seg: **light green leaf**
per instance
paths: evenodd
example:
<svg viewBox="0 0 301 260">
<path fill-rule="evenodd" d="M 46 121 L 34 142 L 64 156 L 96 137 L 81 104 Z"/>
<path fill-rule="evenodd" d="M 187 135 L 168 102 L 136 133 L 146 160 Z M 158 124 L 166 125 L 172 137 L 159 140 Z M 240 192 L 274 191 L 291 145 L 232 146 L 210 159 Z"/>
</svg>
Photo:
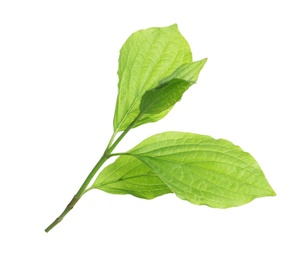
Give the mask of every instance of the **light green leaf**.
<svg viewBox="0 0 301 260">
<path fill-rule="evenodd" d="M 157 87 L 160 80 L 168 76 L 180 66 L 185 63 L 191 62 L 192 56 L 189 45 L 178 29 L 177 24 L 172 26 L 159 28 L 152 28 L 135 32 L 129 37 L 121 49 L 120 53 L 118 73 L 119 79 L 117 100 L 114 118 L 114 131 L 118 132 L 126 129 L 134 120 L 138 116 L 139 112 L 140 99 L 147 90 Z M 144 117 L 144 123 L 147 123 L 147 117 Z"/>
<path fill-rule="evenodd" d="M 127 153 L 136 157 L 144 163 L 165 182 L 176 195 L 182 199 L 187 200 L 195 204 L 204 204 L 212 207 L 225 208 L 242 205 L 249 202 L 258 197 L 270 196 L 274 196 L 275 193 L 269 184 L 256 160 L 250 155 L 237 146 L 226 140 L 220 139 L 217 140 L 210 137 L 196 134 L 179 132 L 166 132 L 150 137 L 142 142 Z"/>
<path fill-rule="evenodd" d="M 195 82 L 198 80 L 199 74 L 202 69 L 206 63 L 207 62 L 207 58 L 206 58 L 199 61 L 192 62 L 183 64 L 177 68 L 174 72 L 159 82 L 159 86 L 173 79 L 177 78 L 188 81 Z"/>
<path fill-rule="evenodd" d="M 170 75 L 164 79 L 160 81 L 159 86 L 153 89 L 146 91 L 144 95 L 142 96 L 140 106 L 140 113 L 149 117 L 150 114 L 157 115 L 152 119 L 153 122 L 158 120 L 165 116 L 174 105 L 174 104 L 180 100 L 183 94 L 190 86 L 194 84 L 197 79 L 199 75 L 200 71 L 206 63 L 207 59 L 205 59 L 200 61 L 184 64 L 178 68 Z M 143 116 L 140 122 L 139 120 L 137 124 L 138 124 L 142 121 L 143 123 Z"/>
<path fill-rule="evenodd" d="M 130 194 L 140 198 L 148 199 L 152 199 L 159 196 L 172 192 L 166 184 L 144 164 L 140 161 L 134 157 L 130 156 L 121 156 L 113 163 L 109 165 L 105 168 L 100 173 L 94 183 L 90 189 L 99 189 L 109 193 L 116 194 Z"/>
</svg>

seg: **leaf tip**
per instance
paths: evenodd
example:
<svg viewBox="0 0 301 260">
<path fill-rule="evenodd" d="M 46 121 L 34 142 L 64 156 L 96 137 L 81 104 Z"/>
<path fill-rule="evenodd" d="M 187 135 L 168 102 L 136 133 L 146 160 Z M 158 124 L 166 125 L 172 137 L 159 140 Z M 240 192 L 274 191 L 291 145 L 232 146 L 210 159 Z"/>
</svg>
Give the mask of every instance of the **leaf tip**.
<svg viewBox="0 0 301 260">
<path fill-rule="evenodd" d="M 268 188 L 266 190 L 266 195 L 264 196 L 276 196 L 277 194 L 276 193 L 269 183 L 267 181 Z"/>
<path fill-rule="evenodd" d="M 271 187 L 271 196 L 277 196 L 277 194 Z"/>
<path fill-rule="evenodd" d="M 205 58 L 201 60 L 200 59 L 201 67 L 202 65 L 201 69 L 204 67 L 208 60 L 208 58 Z"/>
</svg>

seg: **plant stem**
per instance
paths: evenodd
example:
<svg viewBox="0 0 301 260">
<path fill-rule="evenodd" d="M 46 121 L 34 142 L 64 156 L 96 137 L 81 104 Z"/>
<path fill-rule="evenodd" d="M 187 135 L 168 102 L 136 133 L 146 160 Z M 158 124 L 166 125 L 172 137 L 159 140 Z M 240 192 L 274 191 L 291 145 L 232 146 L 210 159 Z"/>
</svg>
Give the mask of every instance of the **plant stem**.
<svg viewBox="0 0 301 260">
<path fill-rule="evenodd" d="M 135 125 L 140 118 L 141 118 L 143 114 L 140 113 L 135 119 L 122 133 L 113 144 L 111 147 L 107 149 L 106 154 L 109 158 L 112 152 L 123 138 Z"/>
<path fill-rule="evenodd" d="M 109 148 L 112 144 L 116 136 L 117 133 L 119 133 L 115 131 L 111 137 L 106 149 L 106 150 L 109 149 Z"/>
<path fill-rule="evenodd" d="M 133 155 L 130 153 L 125 152 L 127 153 L 112 153 L 108 156 L 111 157 L 115 156 L 128 155 Z"/>
<path fill-rule="evenodd" d="M 113 141 L 116 134 L 115 132 L 109 142 L 108 146 L 103 155 L 94 167 L 83 183 L 78 191 L 74 196 L 70 202 L 66 207 L 59 217 L 54 220 L 45 230 L 45 232 L 48 232 L 63 220 L 63 219 L 75 205 L 80 199 L 85 192 L 86 189 L 89 184 L 102 165 L 106 162 L 107 159 L 111 157 L 111 153 L 123 138 L 134 126 L 141 116 L 141 114 L 139 114 L 135 119 L 122 133 L 112 145 L 111 144 Z"/>
<path fill-rule="evenodd" d="M 63 220 L 64 216 L 72 209 L 79 199 L 75 195 L 69 204 L 68 204 L 66 208 L 58 218 L 53 221 L 53 223 L 48 226 L 45 230 L 45 232 L 48 232 L 59 223 Z"/>
<path fill-rule="evenodd" d="M 104 163 L 108 158 L 106 155 L 103 155 L 94 167 L 76 194 L 70 202 L 66 207 L 65 209 L 58 218 L 55 219 L 52 224 L 49 225 L 45 230 L 45 232 L 48 232 L 59 223 L 63 220 L 64 216 L 68 214 L 69 212 L 75 205 L 79 200 L 92 179 L 95 175 L 99 169 Z"/>
</svg>

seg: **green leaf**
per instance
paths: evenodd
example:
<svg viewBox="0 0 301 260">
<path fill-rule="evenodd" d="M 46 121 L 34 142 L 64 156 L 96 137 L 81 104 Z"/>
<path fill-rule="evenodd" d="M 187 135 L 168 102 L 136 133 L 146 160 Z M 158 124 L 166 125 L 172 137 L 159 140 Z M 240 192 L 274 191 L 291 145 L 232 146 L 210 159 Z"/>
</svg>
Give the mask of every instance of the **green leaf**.
<svg viewBox="0 0 301 260">
<path fill-rule="evenodd" d="M 129 37 L 122 47 L 120 52 L 118 74 L 119 78 L 118 93 L 114 118 L 114 130 L 117 132 L 124 130 L 130 125 L 139 114 L 140 99 L 147 90 L 157 87 L 160 81 L 169 75 L 181 65 L 192 61 L 192 56 L 189 45 L 178 29 L 177 24 L 172 26 L 159 28 L 152 28 L 135 32 Z M 144 118 L 144 123 L 148 123 L 147 118 Z"/>
<path fill-rule="evenodd" d="M 140 106 L 140 113 L 144 114 L 150 118 L 149 114 L 156 115 L 152 121 L 156 121 L 160 119 L 166 115 L 174 105 L 174 104 L 180 100 L 184 92 L 192 85 L 197 81 L 200 71 L 206 63 L 207 59 L 182 65 L 178 68 L 170 75 L 164 79 L 160 81 L 159 86 L 153 89 L 146 91 L 144 95 L 142 96 Z M 144 122 L 143 116 L 137 124 Z M 158 118 L 158 113 L 160 115 Z"/>
<path fill-rule="evenodd" d="M 100 173 L 94 183 L 90 189 L 99 189 L 109 193 L 116 194 L 130 194 L 140 198 L 148 199 L 152 199 L 159 196 L 172 192 L 165 183 L 144 164 L 134 157 L 130 156 L 121 156 L 113 163 L 109 165 L 105 168 Z"/>
<path fill-rule="evenodd" d="M 183 64 L 177 68 L 174 72 L 159 82 L 159 86 L 164 84 L 169 81 L 176 78 L 182 79 L 187 81 L 196 82 L 199 76 L 199 74 L 202 69 L 206 63 L 207 62 L 207 58 L 206 58 L 199 61 L 192 62 Z"/>
<path fill-rule="evenodd" d="M 158 114 L 167 110 L 180 100 L 184 92 L 194 83 L 180 79 L 172 79 L 166 83 L 154 89 L 147 91 L 143 96 L 141 100 L 140 106 L 140 110 L 142 114 Z"/>
<path fill-rule="evenodd" d="M 127 153 L 134 156 L 144 163 L 165 182 L 174 193 L 180 198 L 199 205 L 204 204 L 212 207 L 225 208 L 242 205 L 249 202 L 258 197 L 270 196 L 274 196 L 275 194 L 265 177 L 259 165 L 252 156 L 230 142 L 222 139 L 217 140 L 207 136 L 189 133 L 175 132 L 166 132 L 150 137 L 142 142 Z"/>
</svg>

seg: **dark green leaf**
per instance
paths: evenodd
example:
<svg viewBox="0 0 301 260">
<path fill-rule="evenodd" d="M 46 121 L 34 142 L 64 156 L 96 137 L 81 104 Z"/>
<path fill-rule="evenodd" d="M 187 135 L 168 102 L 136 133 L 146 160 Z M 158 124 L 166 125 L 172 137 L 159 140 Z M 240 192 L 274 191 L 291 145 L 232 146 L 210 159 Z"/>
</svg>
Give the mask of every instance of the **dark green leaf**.
<svg viewBox="0 0 301 260">
<path fill-rule="evenodd" d="M 140 105 L 140 112 L 150 117 L 150 114 L 155 116 L 152 121 L 156 121 L 166 115 L 176 102 L 180 100 L 183 94 L 190 86 L 194 84 L 198 77 L 200 72 L 207 60 L 207 59 L 182 65 L 165 79 L 161 80 L 158 87 L 147 91 L 142 97 Z M 158 114 L 161 114 L 160 118 L 158 118 Z M 143 117 L 141 121 L 143 122 Z M 139 124 L 139 120 L 137 124 Z"/>
<path fill-rule="evenodd" d="M 142 114 L 158 114 L 165 111 L 171 107 L 180 100 L 183 94 L 193 83 L 180 79 L 173 79 L 162 85 L 161 86 L 151 90 L 147 91 L 141 99 L 140 110 Z"/>
</svg>

